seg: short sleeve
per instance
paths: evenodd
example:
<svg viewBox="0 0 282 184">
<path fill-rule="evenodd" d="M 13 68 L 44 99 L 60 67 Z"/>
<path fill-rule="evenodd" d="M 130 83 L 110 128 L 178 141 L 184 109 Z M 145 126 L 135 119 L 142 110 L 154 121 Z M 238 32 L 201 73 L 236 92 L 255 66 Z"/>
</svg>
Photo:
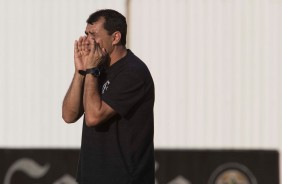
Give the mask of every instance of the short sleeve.
<svg viewBox="0 0 282 184">
<path fill-rule="evenodd" d="M 133 72 L 128 72 L 124 73 L 121 73 L 116 76 L 110 83 L 107 90 L 102 96 L 102 100 L 110 106 L 119 114 L 123 117 L 125 117 L 128 113 L 144 96 L 144 80 L 141 76 L 137 76 L 137 74 Z"/>
</svg>

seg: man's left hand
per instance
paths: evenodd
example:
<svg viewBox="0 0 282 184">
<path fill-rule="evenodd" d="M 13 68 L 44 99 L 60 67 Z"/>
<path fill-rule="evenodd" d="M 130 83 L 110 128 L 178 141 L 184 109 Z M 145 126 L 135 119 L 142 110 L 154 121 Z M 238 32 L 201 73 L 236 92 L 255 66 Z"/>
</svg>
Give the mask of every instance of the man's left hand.
<svg viewBox="0 0 282 184">
<path fill-rule="evenodd" d="M 86 67 L 87 69 L 96 67 L 102 62 L 103 62 L 106 57 L 107 53 L 107 51 L 103 48 L 101 48 L 99 44 L 93 39 L 91 39 L 89 40 L 90 44 L 90 51 L 88 55 L 86 57 Z"/>
</svg>

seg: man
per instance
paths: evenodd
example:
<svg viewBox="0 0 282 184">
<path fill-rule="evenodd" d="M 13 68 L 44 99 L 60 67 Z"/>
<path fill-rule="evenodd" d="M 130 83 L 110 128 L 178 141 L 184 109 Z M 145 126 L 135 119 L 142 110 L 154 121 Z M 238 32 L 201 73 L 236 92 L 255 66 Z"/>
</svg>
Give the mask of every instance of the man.
<svg viewBox="0 0 282 184">
<path fill-rule="evenodd" d="M 125 48 L 126 40 L 127 26 L 125 17 L 116 11 L 112 10 L 99 10 L 89 16 L 85 32 L 86 36 L 81 37 L 74 43 L 74 54 L 75 70 L 71 85 L 64 99 L 62 109 L 62 115 L 65 122 L 70 123 L 76 122 L 84 113 L 81 149 L 77 175 L 77 181 L 81 184 L 154 184 L 154 153 L 153 136 L 154 132 L 153 117 L 154 95 L 154 84 L 150 73 L 145 64 L 128 49 Z"/>
</svg>

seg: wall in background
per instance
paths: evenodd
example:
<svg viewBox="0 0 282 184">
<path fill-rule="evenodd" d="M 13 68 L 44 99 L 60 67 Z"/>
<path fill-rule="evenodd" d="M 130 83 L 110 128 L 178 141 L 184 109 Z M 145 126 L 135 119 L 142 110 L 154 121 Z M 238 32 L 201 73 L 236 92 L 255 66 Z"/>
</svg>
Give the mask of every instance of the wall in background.
<svg viewBox="0 0 282 184">
<path fill-rule="evenodd" d="M 282 75 L 281 71 L 282 49 L 282 2 L 278 0 L 247 1 L 243 0 L 177 0 L 153 0 L 132 0 L 130 4 L 129 45 L 133 52 L 146 62 L 151 70 L 156 87 L 155 124 L 155 144 L 157 148 L 208 148 L 273 149 L 282 150 Z M 73 41 L 84 34 L 85 21 L 89 14 L 97 9 L 112 8 L 126 14 L 126 1 L 98 0 L 94 1 L 56 0 L 43 1 L 29 0 L 0 1 L 0 61 L 1 65 L 0 70 L 0 147 L 41 147 L 78 148 L 80 144 L 81 130 L 81 121 L 73 125 L 65 125 L 61 118 L 61 103 L 73 74 Z"/>
<path fill-rule="evenodd" d="M 156 85 L 156 144 L 160 147 L 180 148 L 185 147 L 238 148 L 282 148 L 281 133 L 282 129 L 282 75 L 280 71 L 282 67 L 281 61 L 282 57 L 282 38 L 281 34 L 282 28 L 281 18 L 282 12 L 282 2 L 270 0 L 252 1 L 239 0 L 233 1 L 218 0 L 212 1 L 179 0 L 153 1 L 145 0 L 141 1 L 133 0 L 131 4 L 131 22 L 130 29 L 132 41 L 131 48 L 150 66 Z"/>
<path fill-rule="evenodd" d="M 50 0 L 46 1 L 28 0 L 23 1 L 18 0 L 0 1 L 0 20 L 1 24 L 0 33 L 0 60 L 1 64 L 0 71 L 0 83 L 1 87 L 0 94 L 0 147 L 79 147 L 81 136 L 81 120 L 78 124 L 69 125 L 65 124 L 61 117 L 61 106 L 63 98 L 69 86 L 74 72 L 73 55 L 73 50 L 74 40 L 85 34 L 84 33 L 88 16 L 97 9 L 110 8 L 116 9 L 122 13 L 125 13 L 125 6 L 124 1 L 100 0 L 87 0 L 83 1 L 71 0 Z"/>
<path fill-rule="evenodd" d="M 130 27 L 131 39 L 130 46 L 149 66 L 155 80 L 157 97 L 155 106 L 156 118 L 156 126 L 155 138 L 156 146 L 160 148 L 211 148 L 224 149 L 228 148 L 235 149 L 274 149 L 282 151 L 282 71 L 282 33 L 282 2 L 277 0 L 244 1 L 218 0 L 209 1 L 203 0 L 180 0 L 176 1 L 170 0 L 163 1 L 159 0 L 153 1 L 146 0 L 140 1 L 132 0 L 131 7 L 131 22 Z M 280 158 L 280 169 L 282 163 Z"/>
</svg>

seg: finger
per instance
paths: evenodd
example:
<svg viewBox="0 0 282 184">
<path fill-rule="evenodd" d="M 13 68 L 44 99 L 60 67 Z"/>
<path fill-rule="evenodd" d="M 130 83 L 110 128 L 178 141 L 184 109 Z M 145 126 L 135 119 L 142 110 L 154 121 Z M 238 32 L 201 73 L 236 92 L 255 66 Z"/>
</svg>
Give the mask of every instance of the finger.
<svg viewBox="0 0 282 184">
<path fill-rule="evenodd" d="M 102 49 L 98 43 L 97 45 L 97 52 L 98 52 L 100 57 L 103 57 L 103 53 Z"/>
<path fill-rule="evenodd" d="M 104 48 L 102 48 L 102 52 L 103 56 L 106 56 L 108 54 L 106 49 Z"/>
<path fill-rule="evenodd" d="M 90 49 L 91 53 L 94 53 L 96 48 L 95 47 L 95 41 L 92 39 L 90 39 L 89 44 Z"/>
<path fill-rule="evenodd" d="M 94 52 L 97 52 L 98 46 L 97 48 L 97 43 L 94 39 L 93 41 L 94 47 Z"/>
<path fill-rule="evenodd" d="M 84 50 L 85 52 L 89 52 L 90 50 L 89 45 L 89 41 L 86 36 L 84 39 Z"/>
<path fill-rule="evenodd" d="M 96 50 L 99 54 L 101 57 L 102 57 L 106 55 L 106 49 L 101 47 L 99 43 L 96 42 Z"/>
<path fill-rule="evenodd" d="M 83 37 L 80 37 L 78 41 L 78 51 L 82 51 L 82 45 Z"/>
<path fill-rule="evenodd" d="M 104 52 L 102 48 L 98 42 L 95 42 L 96 50 L 96 52 L 100 55 L 98 56 L 103 57 L 104 56 Z"/>
<path fill-rule="evenodd" d="M 79 41 L 75 40 L 74 45 L 74 52 L 77 53 L 78 51 L 78 42 Z"/>
<path fill-rule="evenodd" d="M 83 52 L 85 48 L 84 44 L 85 46 L 85 40 L 83 36 L 82 41 L 81 48 Z"/>
</svg>

